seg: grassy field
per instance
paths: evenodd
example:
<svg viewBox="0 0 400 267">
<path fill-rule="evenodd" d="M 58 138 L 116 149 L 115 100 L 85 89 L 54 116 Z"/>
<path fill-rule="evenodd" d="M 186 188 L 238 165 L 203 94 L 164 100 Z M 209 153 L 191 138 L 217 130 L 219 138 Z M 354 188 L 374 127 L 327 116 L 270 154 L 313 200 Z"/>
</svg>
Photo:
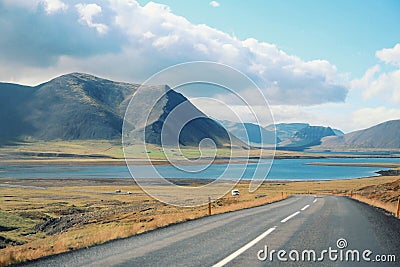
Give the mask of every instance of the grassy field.
<svg viewBox="0 0 400 267">
<path fill-rule="evenodd" d="M 41 179 L 0 179 L 0 246 L 0 265 L 5 265 L 81 248 L 104 242 L 108 240 L 125 237 L 144 232 L 173 223 L 181 222 L 208 215 L 208 206 L 189 208 L 181 208 L 167 205 L 157 201 L 144 194 L 139 187 L 133 184 L 132 180 L 126 179 L 55 180 Z M 388 176 L 338 181 L 303 182 L 266 182 L 254 193 L 248 193 L 248 182 L 242 182 L 236 186 L 241 192 L 240 198 L 228 195 L 212 203 L 212 213 L 214 214 L 261 205 L 280 200 L 292 194 L 324 194 L 351 195 L 355 198 L 380 205 L 393 214 L 396 201 L 400 194 L 399 186 L 400 182 L 400 176 Z M 121 190 L 120 194 L 115 192 Z"/>
<path fill-rule="evenodd" d="M 113 161 L 124 160 L 124 152 L 121 144 L 121 140 L 76 140 L 72 141 L 58 140 L 52 141 L 32 141 L 22 142 L 11 145 L 0 147 L 0 160 L 7 161 L 26 161 L 30 162 L 43 160 L 76 162 Z M 180 158 L 183 154 L 186 158 L 195 159 L 200 157 L 202 152 L 204 156 L 214 156 L 214 150 L 208 149 L 201 151 L 195 147 L 182 147 L 181 151 L 176 150 L 176 148 L 162 148 L 156 145 L 146 144 L 147 151 L 143 151 L 143 147 L 138 145 L 133 145 L 127 148 L 126 151 L 130 158 L 139 159 L 149 158 L 156 161 L 161 161 L 166 159 L 165 154 L 166 153 L 173 158 Z M 289 151 L 276 151 L 256 149 L 232 149 L 225 147 L 216 149 L 216 157 L 220 159 L 232 158 L 249 158 L 270 157 L 274 154 L 276 158 L 321 157 L 321 155 Z"/>
</svg>

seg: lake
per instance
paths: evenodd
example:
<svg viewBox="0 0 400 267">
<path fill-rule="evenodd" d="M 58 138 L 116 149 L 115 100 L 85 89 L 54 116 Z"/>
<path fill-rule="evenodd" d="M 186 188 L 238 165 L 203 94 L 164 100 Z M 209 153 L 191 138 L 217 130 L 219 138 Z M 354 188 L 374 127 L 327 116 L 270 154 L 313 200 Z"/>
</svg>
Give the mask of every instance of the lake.
<svg viewBox="0 0 400 267">
<path fill-rule="evenodd" d="M 317 150 L 307 149 L 303 152 L 314 154 L 318 154 L 337 155 L 339 154 L 344 155 L 354 155 L 352 156 L 358 155 L 362 157 L 363 156 L 392 156 L 396 155 L 396 156 L 400 155 L 400 151 L 393 150 L 387 151 L 341 151 L 321 150 Z"/>
<path fill-rule="evenodd" d="M 363 163 L 367 162 L 380 163 L 384 162 L 395 163 L 400 163 L 400 158 L 327 158 L 325 159 L 284 159 L 274 160 L 271 170 L 268 175 L 267 179 L 272 180 L 319 180 L 342 179 L 365 177 L 376 175 L 375 171 L 386 169 L 381 167 L 327 166 L 306 165 L 309 163 L 315 162 L 338 163 Z M 39 166 L 33 166 L 21 165 L 17 166 L 3 165 L 0 164 L 0 178 L 106 178 L 131 178 L 130 174 L 126 166 Z M 199 172 L 189 173 L 179 170 L 172 166 L 156 166 L 157 171 L 165 178 L 215 179 L 219 177 L 227 167 L 227 164 L 213 164 L 203 171 Z M 229 166 L 229 174 L 224 176 L 224 178 L 242 177 L 242 179 L 251 179 L 258 165 L 254 163 L 250 163 L 246 166 L 245 164 L 234 164 Z M 134 166 L 135 176 L 146 178 L 154 178 L 149 176 L 151 166 Z M 268 160 L 262 160 L 258 168 L 268 168 L 269 164 Z M 256 178 L 261 179 L 264 177 L 257 177 Z"/>
</svg>

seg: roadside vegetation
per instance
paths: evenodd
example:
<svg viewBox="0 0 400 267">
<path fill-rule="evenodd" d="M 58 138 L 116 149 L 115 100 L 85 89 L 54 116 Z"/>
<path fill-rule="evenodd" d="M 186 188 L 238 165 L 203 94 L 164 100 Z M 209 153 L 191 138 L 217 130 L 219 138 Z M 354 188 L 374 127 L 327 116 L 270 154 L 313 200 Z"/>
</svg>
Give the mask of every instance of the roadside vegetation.
<svg viewBox="0 0 400 267">
<path fill-rule="evenodd" d="M 134 185 L 132 180 L 126 179 L 74 179 L 70 180 L 28 179 L 0 179 L 0 250 L 0 266 L 30 260 L 49 255 L 86 247 L 105 242 L 113 239 L 122 238 L 141 233 L 160 227 L 201 217 L 208 216 L 208 207 L 181 208 L 167 205 L 157 201 L 144 194 L 138 186 Z M 254 193 L 248 193 L 248 182 L 242 182 L 235 187 L 240 191 L 240 197 L 234 197 L 229 194 L 223 198 L 212 202 L 212 213 L 215 214 L 262 205 L 283 199 L 293 194 L 318 194 L 351 195 L 357 199 L 375 205 L 378 201 L 385 204 L 381 207 L 393 214 L 395 203 L 400 194 L 399 186 L 400 182 L 400 176 L 382 176 L 379 177 L 333 181 L 303 182 L 279 182 L 267 181 Z M 198 182 L 194 186 L 202 185 Z"/>
</svg>

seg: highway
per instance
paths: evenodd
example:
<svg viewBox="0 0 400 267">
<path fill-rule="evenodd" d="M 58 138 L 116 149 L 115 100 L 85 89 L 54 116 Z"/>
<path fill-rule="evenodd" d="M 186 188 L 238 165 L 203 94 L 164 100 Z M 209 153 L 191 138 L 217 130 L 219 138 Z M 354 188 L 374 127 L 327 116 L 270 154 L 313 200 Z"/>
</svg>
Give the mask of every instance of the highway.
<svg viewBox="0 0 400 267">
<path fill-rule="evenodd" d="M 279 202 L 259 207 L 207 217 L 159 229 L 143 234 L 76 251 L 53 256 L 27 263 L 22 266 L 383 266 L 400 266 L 400 220 L 386 214 L 380 210 L 344 197 L 324 196 L 298 195 Z M 383 263 L 376 260 L 393 261 Z M 356 261 L 358 255 L 360 261 Z"/>
</svg>

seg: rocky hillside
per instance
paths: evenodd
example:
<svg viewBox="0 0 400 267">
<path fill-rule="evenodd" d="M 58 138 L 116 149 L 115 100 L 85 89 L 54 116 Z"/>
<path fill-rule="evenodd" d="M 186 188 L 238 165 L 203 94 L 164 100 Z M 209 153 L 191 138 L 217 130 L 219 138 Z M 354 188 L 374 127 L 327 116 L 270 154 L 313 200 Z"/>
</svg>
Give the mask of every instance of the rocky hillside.
<svg viewBox="0 0 400 267">
<path fill-rule="evenodd" d="M 187 98 L 171 89 L 167 86 L 151 86 L 136 93 L 134 100 L 133 100 L 125 118 L 126 136 L 129 140 L 141 142 L 143 138 L 149 143 L 160 145 L 175 146 L 178 140 L 180 145 L 191 146 L 197 146 L 201 140 L 208 138 L 212 140 L 218 147 L 225 146 L 247 146 L 237 138 L 229 133 L 224 127 L 214 120 L 208 117 L 193 105 Z M 160 95 L 165 95 L 156 101 Z M 179 139 L 175 138 L 179 135 Z"/>
<path fill-rule="evenodd" d="M 228 131 L 245 143 L 252 146 L 261 147 L 270 147 L 270 146 L 280 142 L 281 140 L 274 134 L 273 130 L 269 130 L 265 129 L 259 125 L 251 123 L 238 123 L 230 121 L 225 120 L 220 122 Z"/>
<path fill-rule="evenodd" d="M 5 84 L 0 84 L 0 113 L 7 115 L 2 117 L 1 125 L 7 125 L 8 131 L 1 133 L 3 140 L 13 138 L 28 137 L 43 140 L 61 139 L 65 140 L 86 139 L 111 139 L 120 135 L 124 108 L 123 102 L 132 95 L 138 86 L 124 83 L 117 83 L 85 74 L 75 73 L 61 76 L 43 84 L 33 87 Z"/>
<path fill-rule="evenodd" d="M 342 136 L 332 137 L 327 137 L 322 140 L 321 147 L 328 148 L 345 148 L 343 149 L 352 148 L 378 148 L 395 149 L 400 148 L 400 120 L 391 120 L 366 129 L 353 132 L 346 134 Z"/>
<path fill-rule="evenodd" d="M 317 126 L 308 126 L 297 131 L 292 138 L 283 142 L 279 143 L 279 147 L 283 148 L 302 149 L 321 144 L 321 139 L 327 136 L 336 136 L 335 132 L 329 127 Z"/>
<path fill-rule="evenodd" d="M 31 138 L 41 140 L 57 140 L 113 139 L 121 137 L 122 127 L 125 111 L 131 97 L 140 85 L 116 82 L 81 73 L 72 73 L 55 78 L 48 82 L 32 87 L 6 83 L 0 83 L 0 123 L 1 127 L 0 136 L 0 145 L 25 138 Z M 167 90 L 168 92 L 153 109 L 153 123 L 146 125 L 141 125 L 143 129 L 136 125 L 135 131 L 140 132 L 146 128 L 146 142 L 160 144 L 161 127 L 166 116 L 179 104 L 186 101 L 192 112 L 203 117 L 188 124 L 183 130 L 180 140 L 181 145 L 197 145 L 202 138 L 210 138 L 218 145 L 229 143 L 229 136 L 225 129 L 213 120 L 207 118 L 183 96 L 164 86 L 157 86 L 155 90 Z M 143 94 L 142 104 L 137 106 L 137 117 L 141 117 L 140 112 L 150 107 L 145 103 L 153 96 L 150 89 Z"/>
<path fill-rule="evenodd" d="M 284 141 L 289 139 L 293 137 L 298 131 L 304 128 L 309 126 L 309 124 L 307 123 L 281 123 L 273 125 L 269 125 L 265 127 L 266 130 L 273 131 L 275 127 L 276 131 L 276 134 L 280 141 Z"/>
<path fill-rule="evenodd" d="M 276 128 L 276 133 L 278 142 L 277 147 L 279 149 L 298 150 L 302 150 L 312 146 L 318 145 L 321 143 L 321 139 L 327 136 L 339 136 L 344 135 L 342 131 L 328 127 L 320 126 L 311 126 L 307 123 L 278 123 L 280 124 L 270 125 L 266 126 L 265 129 L 273 131 L 274 127 Z"/>
</svg>

